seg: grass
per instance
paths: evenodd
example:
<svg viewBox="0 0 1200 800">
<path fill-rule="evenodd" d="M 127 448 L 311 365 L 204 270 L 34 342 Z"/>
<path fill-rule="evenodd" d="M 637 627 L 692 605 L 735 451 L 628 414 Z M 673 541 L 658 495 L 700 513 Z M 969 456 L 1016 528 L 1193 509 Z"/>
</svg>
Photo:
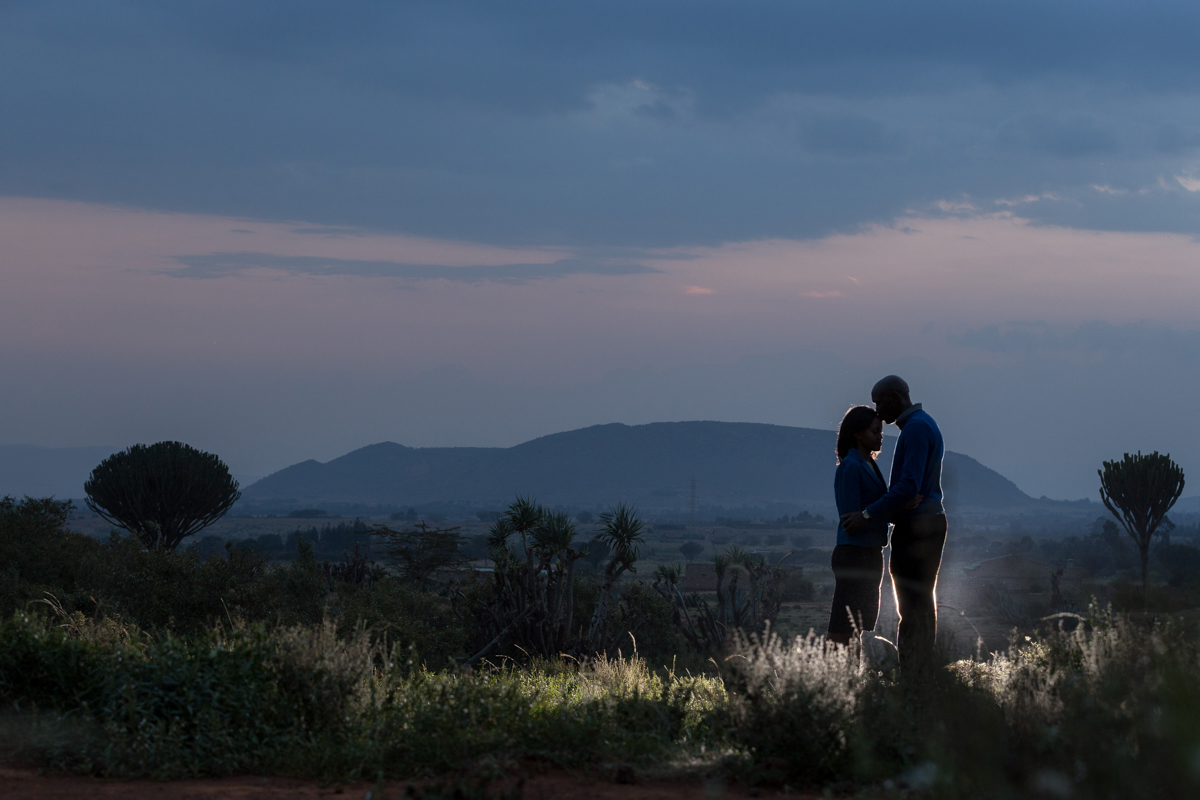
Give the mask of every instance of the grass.
<svg viewBox="0 0 1200 800">
<path fill-rule="evenodd" d="M 427 670 L 413 651 L 374 641 L 364 629 L 342 637 L 331 622 L 315 626 L 214 628 L 202 636 L 152 638 L 134 628 L 77 617 L 66 622 L 21 612 L 0 625 L 0 698 L 11 708 L 0 729 L 9 754 L 57 770 L 164 778 L 254 772 L 336 780 L 494 772 L 528 757 L 595 771 L 621 763 L 668 774 L 690 764 L 752 783 L 913 793 L 931 797 L 1032 797 L 1129 798 L 1195 795 L 1200 788 L 1200 652 L 1190 631 L 1130 621 L 1093 608 L 1090 628 L 1020 641 L 1007 654 L 917 672 L 882 674 L 865 669 L 853 649 L 829 648 L 818 638 L 739 640 L 717 676 L 650 669 L 638 656 L 581 664 L 569 661 L 493 665 L 477 670 Z"/>
<path fill-rule="evenodd" d="M 20 612 L 0 626 L 0 698 L 20 713 L 8 716 L 9 754 L 55 769 L 110 775 L 145 775 L 161 778 L 255 772 L 334 779 L 433 775 L 466 768 L 483 758 L 540 757 L 569 767 L 620 761 L 644 765 L 663 764 L 690 748 L 713 742 L 726 692 L 717 678 L 651 672 L 640 659 L 600 660 L 589 664 L 553 663 L 438 672 L 426 669 L 412 650 L 386 647 L 363 631 L 341 638 L 332 623 L 267 630 L 261 626 L 218 627 L 201 637 L 152 639 L 135 630 L 117 636 L 105 625 L 60 627 L 46 617 Z"/>
<path fill-rule="evenodd" d="M 744 746 L 748 774 L 777 782 L 837 784 L 915 790 L 934 797 L 1070 797 L 1121 798 L 1194 796 L 1200 785 L 1200 656 L 1194 632 L 1170 626 L 1134 622 L 1092 607 L 1089 629 L 1022 640 L 1010 650 L 982 662 L 960 661 L 943 668 L 896 675 L 873 674 L 843 651 L 827 652 L 824 643 L 813 637 L 788 643 L 776 639 L 742 644 L 730 697 L 735 740 Z"/>
</svg>

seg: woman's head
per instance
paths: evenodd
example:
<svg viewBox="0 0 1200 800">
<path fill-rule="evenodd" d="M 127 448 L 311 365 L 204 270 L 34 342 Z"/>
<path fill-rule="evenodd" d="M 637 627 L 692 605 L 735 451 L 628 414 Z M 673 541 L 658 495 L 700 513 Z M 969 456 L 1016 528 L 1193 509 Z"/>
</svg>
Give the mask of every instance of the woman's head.
<svg viewBox="0 0 1200 800">
<path fill-rule="evenodd" d="M 836 451 L 839 462 L 853 449 L 861 445 L 871 452 L 877 452 L 882 447 L 882 428 L 883 422 L 874 409 L 868 406 L 854 406 L 847 411 L 839 427 L 836 447 Z"/>
</svg>

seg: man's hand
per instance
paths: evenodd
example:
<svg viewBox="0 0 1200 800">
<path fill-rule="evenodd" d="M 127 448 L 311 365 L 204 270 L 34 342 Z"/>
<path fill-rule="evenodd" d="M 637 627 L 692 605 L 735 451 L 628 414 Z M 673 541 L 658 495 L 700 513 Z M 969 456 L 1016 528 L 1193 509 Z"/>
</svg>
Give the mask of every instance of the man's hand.
<svg viewBox="0 0 1200 800">
<path fill-rule="evenodd" d="M 863 516 L 861 512 L 851 512 L 841 516 L 842 523 L 843 527 L 847 533 L 854 533 L 867 526 L 868 522 Z"/>
<path fill-rule="evenodd" d="M 904 511 L 913 511 L 920 505 L 924 498 L 922 494 L 916 494 L 903 508 Z"/>
</svg>

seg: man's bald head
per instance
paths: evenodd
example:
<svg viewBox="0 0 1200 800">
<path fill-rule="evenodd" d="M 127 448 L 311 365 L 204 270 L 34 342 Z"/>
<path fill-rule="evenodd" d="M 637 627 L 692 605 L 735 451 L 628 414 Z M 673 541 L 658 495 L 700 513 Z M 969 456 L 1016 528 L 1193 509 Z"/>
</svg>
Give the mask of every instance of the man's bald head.
<svg viewBox="0 0 1200 800">
<path fill-rule="evenodd" d="M 893 393 L 909 396 L 910 390 L 907 382 L 897 375 L 888 375 L 877 382 L 872 389 L 872 397 Z"/>
<path fill-rule="evenodd" d="M 908 408 L 912 405 L 908 383 L 897 375 L 889 375 L 877 382 L 872 389 L 871 395 L 878 414 L 886 423 L 892 423 Z"/>
</svg>

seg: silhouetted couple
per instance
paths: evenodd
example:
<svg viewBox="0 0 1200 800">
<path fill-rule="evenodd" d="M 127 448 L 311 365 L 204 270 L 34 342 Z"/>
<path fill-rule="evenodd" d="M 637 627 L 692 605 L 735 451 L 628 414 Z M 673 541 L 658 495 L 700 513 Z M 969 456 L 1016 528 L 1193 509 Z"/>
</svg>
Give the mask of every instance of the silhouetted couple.
<svg viewBox="0 0 1200 800">
<path fill-rule="evenodd" d="M 892 550 L 890 568 L 900 620 L 897 644 L 902 667 L 924 661 L 932 654 L 937 626 L 936 585 L 947 529 L 941 483 L 944 441 L 936 422 L 920 406 L 911 402 L 908 384 L 894 374 L 879 381 L 870 393 L 875 407 L 857 406 L 848 410 L 839 427 L 836 449 L 839 462 L 835 477 L 835 496 L 841 520 L 831 561 L 836 581 L 827 639 L 846 645 L 856 630 L 873 632 L 878 618 L 883 570 L 883 549 L 887 544 L 890 523 Z M 882 447 L 882 430 L 884 422 L 900 427 L 888 483 L 876 463 L 875 455 Z"/>
</svg>

